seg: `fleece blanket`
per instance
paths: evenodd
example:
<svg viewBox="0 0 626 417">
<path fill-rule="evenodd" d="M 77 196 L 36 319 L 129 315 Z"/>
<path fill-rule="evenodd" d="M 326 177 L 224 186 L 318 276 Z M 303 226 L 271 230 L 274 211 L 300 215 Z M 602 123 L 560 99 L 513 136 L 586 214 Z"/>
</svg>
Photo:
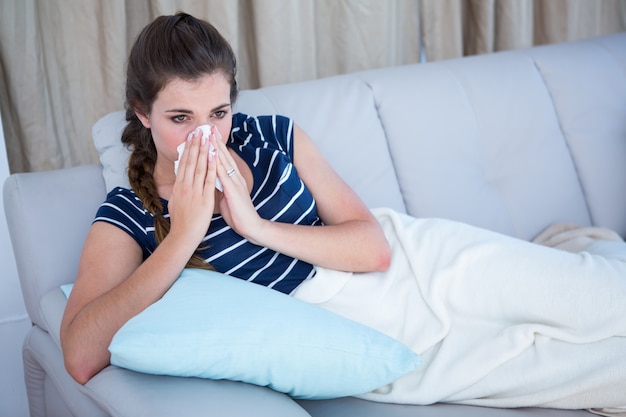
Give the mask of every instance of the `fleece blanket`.
<svg viewBox="0 0 626 417">
<path fill-rule="evenodd" d="M 385 208 L 374 211 L 392 247 L 392 264 L 388 271 L 379 273 L 348 273 L 318 268 L 317 276 L 298 287 L 294 296 L 375 328 L 405 343 L 424 358 L 424 365 L 414 373 L 361 397 L 373 401 L 423 405 L 441 402 L 497 407 L 520 407 L 533 406 L 572 409 L 602 408 L 618 416 L 626 404 L 626 244 L 622 241 L 598 241 L 588 244 L 585 252 L 573 253 L 531 243 L 460 223 L 438 219 L 416 219 Z"/>
</svg>

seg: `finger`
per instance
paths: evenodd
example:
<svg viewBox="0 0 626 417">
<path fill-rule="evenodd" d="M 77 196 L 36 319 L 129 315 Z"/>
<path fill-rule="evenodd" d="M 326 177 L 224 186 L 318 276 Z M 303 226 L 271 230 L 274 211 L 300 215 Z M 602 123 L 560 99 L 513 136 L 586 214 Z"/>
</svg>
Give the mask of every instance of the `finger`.
<svg viewBox="0 0 626 417">
<path fill-rule="evenodd" d="M 226 182 L 231 183 L 241 183 L 241 176 L 237 168 L 236 164 L 232 158 L 227 158 L 226 155 L 230 156 L 229 154 L 219 153 L 218 154 L 217 173 L 222 183 Z"/>
<path fill-rule="evenodd" d="M 195 174 L 199 151 L 201 138 L 199 137 L 198 133 L 195 129 L 192 133 L 191 140 L 186 143 L 181 162 L 181 164 L 179 167 L 179 173 L 181 173 L 181 169 L 183 175 L 180 181 L 193 181 Z"/>
<path fill-rule="evenodd" d="M 219 153 L 223 155 L 222 159 L 226 165 L 235 166 L 235 162 L 230 153 L 218 129 L 214 126 L 214 130 L 216 137 L 216 149 Z"/>
<path fill-rule="evenodd" d="M 241 184 L 246 184 L 237 167 L 237 163 L 232 156 L 228 148 L 218 139 L 218 151 L 217 153 L 219 157 L 218 160 L 218 177 L 222 180 L 237 182 Z"/>
<path fill-rule="evenodd" d="M 226 164 L 225 159 L 226 157 L 224 151 L 223 146 L 220 146 L 219 140 L 217 140 L 217 136 L 214 136 L 215 140 L 214 142 L 215 150 L 215 154 L 216 168 L 217 174 L 220 179 L 224 180 L 226 176 L 226 171 L 230 168 L 226 168 Z"/>
<path fill-rule="evenodd" d="M 219 153 L 217 157 L 216 166 L 216 173 L 222 187 L 221 191 L 225 194 L 235 192 L 240 193 L 234 187 L 242 188 L 240 184 L 245 184 L 244 180 L 241 177 L 237 170 L 236 165 L 231 167 L 230 165 L 226 165 L 223 160 L 223 154 Z M 231 173 L 229 176 L 229 172 Z"/>
<path fill-rule="evenodd" d="M 215 182 L 217 175 L 217 166 L 216 156 L 215 152 L 211 150 L 211 146 L 215 147 L 214 143 L 215 139 L 213 135 L 210 135 L 207 142 L 206 147 L 206 158 L 203 154 L 202 158 L 206 161 L 207 166 L 205 175 L 203 185 L 206 191 L 210 192 L 211 195 L 214 195 L 213 191 L 215 187 Z"/>
<path fill-rule="evenodd" d="M 181 183 L 184 178 L 184 168 L 187 164 L 188 158 L 188 151 L 190 147 L 193 136 L 193 132 L 190 132 L 184 142 L 185 146 L 183 150 L 179 155 L 178 166 L 176 174 L 176 182 Z M 178 152 L 178 147 L 177 150 Z"/>
<path fill-rule="evenodd" d="M 200 143 L 198 153 L 198 157 L 195 168 L 193 185 L 196 191 L 203 191 L 206 181 L 208 167 L 208 163 L 210 142 L 210 138 L 205 138 L 200 131 L 199 140 Z"/>
</svg>

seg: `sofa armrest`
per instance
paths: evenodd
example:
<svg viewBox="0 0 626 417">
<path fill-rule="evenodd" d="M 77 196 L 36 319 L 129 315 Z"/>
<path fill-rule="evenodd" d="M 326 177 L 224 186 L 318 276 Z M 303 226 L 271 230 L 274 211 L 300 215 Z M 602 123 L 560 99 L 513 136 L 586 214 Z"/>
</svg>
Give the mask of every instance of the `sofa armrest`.
<svg viewBox="0 0 626 417">
<path fill-rule="evenodd" d="M 101 165 L 87 165 L 73 168 L 52 171 L 14 174 L 8 177 L 4 184 L 3 192 L 6 217 L 26 308 L 31 320 L 41 328 L 47 329 L 40 316 L 39 305 L 42 296 L 62 284 L 72 282 L 75 277 L 84 240 L 98 207 L 106 197 Z"/>
</svg>

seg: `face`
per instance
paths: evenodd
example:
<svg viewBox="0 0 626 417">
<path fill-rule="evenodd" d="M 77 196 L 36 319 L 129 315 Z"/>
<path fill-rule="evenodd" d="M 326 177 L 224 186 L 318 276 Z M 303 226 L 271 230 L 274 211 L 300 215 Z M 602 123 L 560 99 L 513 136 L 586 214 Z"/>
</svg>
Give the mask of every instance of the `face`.
<svg viewBox="0 0 626 417">
<path fill-rule="evenodd" d="M 146 115 L 137 114 L 144 126 L 150 128 L 157 151 L 157 166 L 166 169 L 171 168 L 173 175 L 173 165 L 178 156 L 176 149 L 196 127 L 205 124 L 211 124 L 216 126 L 225 142 L 228 138 L 232 123 L 232 111 L 230 99 L 230 84 L 222 73 L 215 73 L 193 81 L 188 81 L 177 78 L 170 81 L 158 94 L 153 104 L 150 114 Z"/>
</svg>

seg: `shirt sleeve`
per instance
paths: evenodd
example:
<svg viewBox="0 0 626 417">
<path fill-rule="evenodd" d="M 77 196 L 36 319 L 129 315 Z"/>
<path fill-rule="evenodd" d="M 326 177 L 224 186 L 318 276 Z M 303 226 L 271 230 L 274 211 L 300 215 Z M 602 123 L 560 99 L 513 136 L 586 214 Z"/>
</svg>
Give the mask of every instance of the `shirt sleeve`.
<svg viewBox="0 0 626 417">
<path fill-rule="evenodd" d="M 132 191 L 119 187 L 114 189 L 109 193 L 105 202 L 101 204 L 96 214 L 94 222 L 105 222 L 117 227 L 125 232 L 135 240 L 142 249 L 144 260 L 154 251 L 156 244 L 154 237 L 154 218 L 151 213 L 144 209 L 142 203 Z"/>
</svg>

